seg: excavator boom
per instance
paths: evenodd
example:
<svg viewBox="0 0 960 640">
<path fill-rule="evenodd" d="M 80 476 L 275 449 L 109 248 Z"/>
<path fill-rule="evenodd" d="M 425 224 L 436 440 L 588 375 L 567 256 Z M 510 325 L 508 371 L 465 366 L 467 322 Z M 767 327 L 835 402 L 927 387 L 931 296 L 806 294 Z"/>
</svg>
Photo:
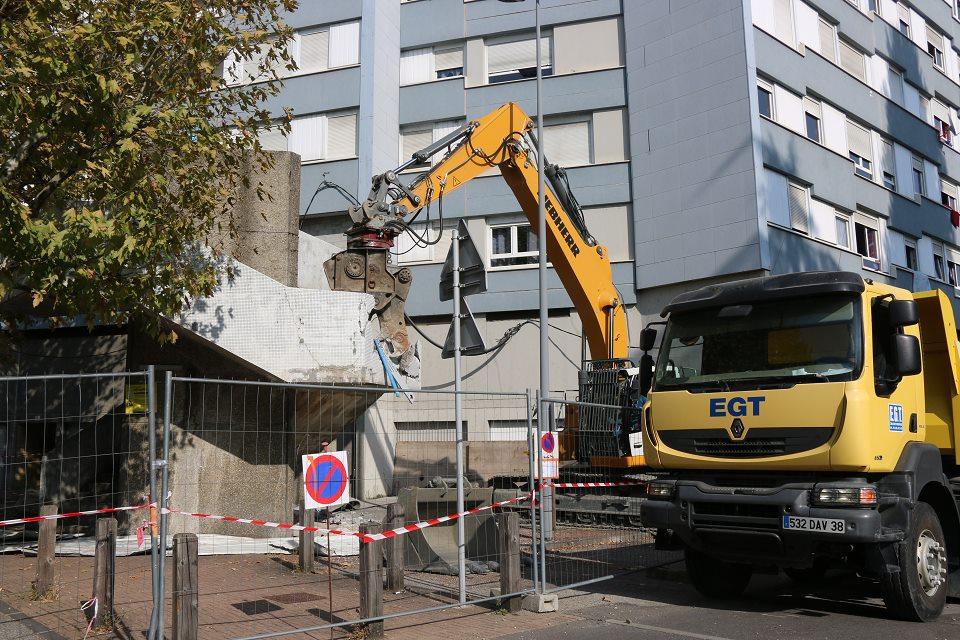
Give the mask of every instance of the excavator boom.
<svg viewBox="0 0 960 640">
<path fill-rule="evenodd" d="M 377 299 L 377 310 L 397 356 L 409 347 L 402 307 L 413 276 L 408 269 L 392 270 L 387 263 L 387 254 L 394 240 L 423 209 L 497 166 L 535 232 L 539 227 L 537 152 L 532 121 L 515 103 L 508 103 L 419 152 L 398 169 L 375 177 L 367 200 L 349 212 L 354 223 L 348 232 L 348 249 L 327 261 L 325 266 L 332 288 L 373 293 Z M 546 168 L 544 200 L 547 219 L 547 255 L 579 314 L 592 357 L 596 359 L 619 359 L 627 357 L 628 340 L 625 310 L 613 281 L 609 253 L 588 233 L 579 205 L 567 186 L 563 170 L 543 162 Z M 423 164 L 449 147 L 444 156 L 408 186 L 401 182 L 397 174 L 409 166 Z"/>
</svg>

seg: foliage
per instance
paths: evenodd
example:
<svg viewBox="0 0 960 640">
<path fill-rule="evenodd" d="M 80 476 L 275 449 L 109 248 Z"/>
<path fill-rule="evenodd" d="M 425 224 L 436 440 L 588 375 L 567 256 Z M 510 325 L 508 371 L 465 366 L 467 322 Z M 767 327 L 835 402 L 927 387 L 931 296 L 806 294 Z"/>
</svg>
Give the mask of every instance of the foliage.
<svg viewBox="0 0 960 640">
<path fill-rule="evenodd" d="M 140 321 L 160 333 L 160 317 L 177 314 L 191 298 L 211 294 L 222 275 L 217 240 L 234 234 L 228 207 L 240 188 L 249 187 L 244 166 L 270 164 L 257 139 L 257 131 L 268 126 L 289 130 L 289 113 L 273 121 L 265 102 L 279 91 L 278 73 L 295 67 L 285 47 L 292 34 L 280 15 L 295 8 L 295 0 L 0 0 L 0 300 L 0 318 L 13 326 L 30 314 L 51 319 L 83 317 L 87 323 Z M 260 82 L 230 85 L 223 79 L 223 60 L 234 57 Z M 269 197 L 259 185 L 251 185 L 261 197 Z M 213 252 L 200 250 L 203 242 L 213 246 Z"/>
</svg>

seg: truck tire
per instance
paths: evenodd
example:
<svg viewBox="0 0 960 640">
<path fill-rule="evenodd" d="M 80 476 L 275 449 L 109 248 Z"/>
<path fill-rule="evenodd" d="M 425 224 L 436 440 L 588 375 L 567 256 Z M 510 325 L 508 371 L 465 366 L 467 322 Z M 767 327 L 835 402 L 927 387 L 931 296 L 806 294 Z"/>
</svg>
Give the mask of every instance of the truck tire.
<svg viewBox="0 0 960 640">
<path fill-rule="evenodd" d="M 940 615 L 945 605 L 948 588 L 946 542 L 938 516 L 931 506 L 919 501 L 913 511 L 906 539 L 897 545 L 897 559 L 900 571 L 896 573 L 886 573 L 880 579 L 884 602 L 892 615 L 903 620 L 922 622 L 933 620 Z"/>
<path fill-rule="evenodd" d="M 741 595 L 746 588 L 753 574 L 753 567 L 749 565 L 732 563 L 714 558 L 704 553 L 687 546 L 685 550 L 685 558 L 688 576 L 692 584 L 700 594 L 712 598 L 733 598 Z"/>
</svg>

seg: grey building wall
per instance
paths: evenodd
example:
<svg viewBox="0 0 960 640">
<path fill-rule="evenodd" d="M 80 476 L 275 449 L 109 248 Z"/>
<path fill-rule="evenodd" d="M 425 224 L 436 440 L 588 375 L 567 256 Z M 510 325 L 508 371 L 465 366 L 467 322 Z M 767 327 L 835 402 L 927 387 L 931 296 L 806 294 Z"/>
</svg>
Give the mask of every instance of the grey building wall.
<svg viewBox="0 0 960 640">
<path fill-rule="evenodd" d="M 748 48 L 744 28 L 744 8 L 740 0 L 691 1 L 647 0 L 624 3 L 628 97 L 630 121 L 636 240 L 636 280 L 638 290 L 753 270 L 761 268 L 761 241 L 758 227 L 756 165 L 753 131 Z"/>
</svg>

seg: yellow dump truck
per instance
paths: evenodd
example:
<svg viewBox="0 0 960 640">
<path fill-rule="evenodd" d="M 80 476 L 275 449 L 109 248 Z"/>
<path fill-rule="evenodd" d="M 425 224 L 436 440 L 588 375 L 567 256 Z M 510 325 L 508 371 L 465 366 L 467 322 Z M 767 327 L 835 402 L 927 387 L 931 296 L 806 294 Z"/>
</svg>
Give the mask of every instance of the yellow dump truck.
<svg viewBox="0 0 960 640">
<path fill-rule="evenodd" d="M 844 567 L 879 581 L 887 607 L 895 617 L 925 622 L 940 615 L 947 597 L 960 596 L 960 472 L 957 465 L 960 430 L 960 359 L 957 330 L 950 301 L 941 291 L 914 293 L 845 272 L 813 272 L 757 278 L 709 286 L 677 296 L 664 310 L 666 321 L 644 413 L 644 453 L 648 464 L 667 473 L 652 484 L 641 514 L 643 525 L 658 529 L 658 543 L 683 546 L 690 580 L 701 593 L 719 598 L 744 591 L 754 571 L 778 566 L 796 580 L 819 581 L 827 570 Z"/>
</svg>

